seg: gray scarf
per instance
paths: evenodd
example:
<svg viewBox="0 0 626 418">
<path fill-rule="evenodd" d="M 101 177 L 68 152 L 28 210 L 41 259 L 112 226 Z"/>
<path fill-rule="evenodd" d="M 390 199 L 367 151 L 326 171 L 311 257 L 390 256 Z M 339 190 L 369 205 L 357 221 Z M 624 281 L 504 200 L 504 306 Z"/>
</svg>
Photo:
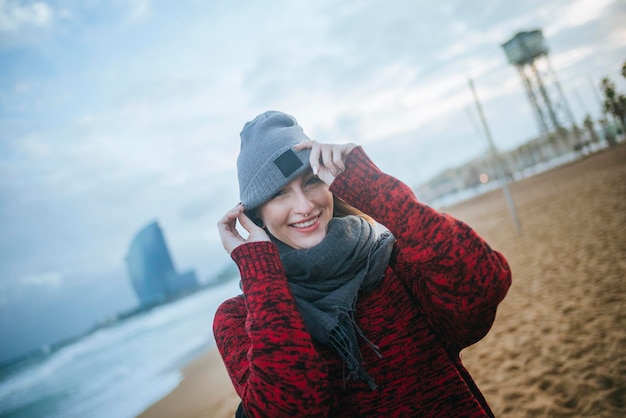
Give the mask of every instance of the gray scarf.
<svg viewBox="0 0 626 418">
<path fill-rule="evenodd" d="M 292 293 L 309 332 L 315 340 L 336 350 L 348 367 L 348 379 L 364 379 L 372 389 L 376 389 L 376 384 L 363 368 L 361 355 L 357 341 L 357 334 L 364 338 L 379 355 L 377 347 L 365 337 L 355 322 L 353 316 L 359 291 L 367 292 L 373 290 L 381 281 L 390 258 L 395 239 L 391 233 L 386 232 L 378 236 L 373 226 L 360 217 L 348 216 L 341 218 L 333 218 L 329 224 L 327 234 L 320 244 L 308 249 L 296 250 L 275 239 L 278 245 L 282 262 L 284 266 Z"/>
</svg>

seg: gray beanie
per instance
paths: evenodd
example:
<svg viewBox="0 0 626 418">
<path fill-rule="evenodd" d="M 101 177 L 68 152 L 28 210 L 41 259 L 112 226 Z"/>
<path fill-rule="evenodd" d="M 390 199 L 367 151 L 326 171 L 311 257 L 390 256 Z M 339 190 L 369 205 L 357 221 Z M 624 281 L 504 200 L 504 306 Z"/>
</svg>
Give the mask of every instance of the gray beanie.
<svg viewBox="0 0 626 418">
<path fill-rule="evenodd" d="M 241 202 L 248 211 L 261 205 L 270 199 L 286 185 L 310 167 L 309 157 L 311 153 L 309 149 L 298 151 L 293 150 L 293 146 L 301 142 L 310 140 L 304 133 L 294 117 L 279 111 L 267 111 L 245 124 L 240 134 L 241 140 L 241 145 L 237 163 L 240 197 Z"/>
</svg>

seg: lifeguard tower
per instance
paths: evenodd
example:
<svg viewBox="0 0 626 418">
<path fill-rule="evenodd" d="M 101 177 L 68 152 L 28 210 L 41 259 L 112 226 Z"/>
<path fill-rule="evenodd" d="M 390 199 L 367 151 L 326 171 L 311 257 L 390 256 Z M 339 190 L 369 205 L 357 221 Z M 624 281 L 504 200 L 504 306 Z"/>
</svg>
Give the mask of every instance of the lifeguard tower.
<svg viewBox="0 0 626 418">
<path fill-rule="evenodd" d="M 502 45 L 509 62 L 517 68 L 524 84 L 528 98 L 533 109 L 540 131 L 540 136 L 546 136 L 553 132 L 557 132 L 565 137 L 564 128 L 568 125 L 572 128 L 576 137 L 578 133 L 574 119 L 555 73 L 551 66 L 548 56 L 548 48 L 540 29 L 518 33 L 511 39 Z"/>
</svg>

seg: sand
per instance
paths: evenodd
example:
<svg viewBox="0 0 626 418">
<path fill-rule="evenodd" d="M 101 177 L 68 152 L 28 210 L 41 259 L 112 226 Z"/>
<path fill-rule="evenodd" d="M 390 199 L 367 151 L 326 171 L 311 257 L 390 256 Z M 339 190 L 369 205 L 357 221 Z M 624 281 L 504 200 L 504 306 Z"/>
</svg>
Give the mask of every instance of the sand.
<svg viewBox="0 0 626 418">
<path fill-rule="evenodd" d="M 626 143 L 617 147 L 511 185 L 511 190 L 522 228 L 522 235 L 517 235 L 501 191 L 498 190 L 444 210 L 470 224 L 509 260 L 513 273 L 513 285 L 500 307 L 492 330 L 484 339 L 462 353 L 463 360 L 498 417 L 626 417 Z M 141 417 L 232 417 L 239 401 L 215 350 L 202 355 L 183 370 L 185 377 L 177 389 L 146 411 Z"/>
<path fill-rule="evenodd" d="M 235 411 L 240 401 L 234 390 L 223 363 L 217 349 L 213 349 L 202 354 L 184 367 L 183 372 L 184 378 L 176 389 L 142 413 L 139 418 L 219 418 L 223 417 L 234 418 Z"/>
<path fill-rule="evenodd" d="M 491 332 L 478 344 L 465 350 L 463 360 L 498 417 L 626 417 L 626 143 L 617 148 L 512 185 L 511 190 L 521 221 L 523 236 L 516 236 L 512 222 L 499 192 L 450 208 L 449 212 L 473 225 L 494 247 L 502 251 L 510 262 L 513 273 L 513 286 L 501 306 Z"/>
</svg>

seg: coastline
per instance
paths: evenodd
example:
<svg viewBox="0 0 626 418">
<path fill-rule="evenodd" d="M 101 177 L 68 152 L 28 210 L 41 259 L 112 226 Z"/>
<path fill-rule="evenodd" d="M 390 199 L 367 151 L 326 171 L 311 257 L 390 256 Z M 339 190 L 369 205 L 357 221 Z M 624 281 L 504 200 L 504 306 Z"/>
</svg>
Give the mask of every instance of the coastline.
<svg viewBox="0 0 626 418">
<path fill-rule="evenodd" d="M 148 418 L 225 417 L 233 417 L 236 409 L 240 401 L 234 390 L 218 351 L 214 346 L 187 362 L 181 369 L 183 377 L 179 385 L 168 394 L 137 416 L 139 418 Z"/>
</svg>

